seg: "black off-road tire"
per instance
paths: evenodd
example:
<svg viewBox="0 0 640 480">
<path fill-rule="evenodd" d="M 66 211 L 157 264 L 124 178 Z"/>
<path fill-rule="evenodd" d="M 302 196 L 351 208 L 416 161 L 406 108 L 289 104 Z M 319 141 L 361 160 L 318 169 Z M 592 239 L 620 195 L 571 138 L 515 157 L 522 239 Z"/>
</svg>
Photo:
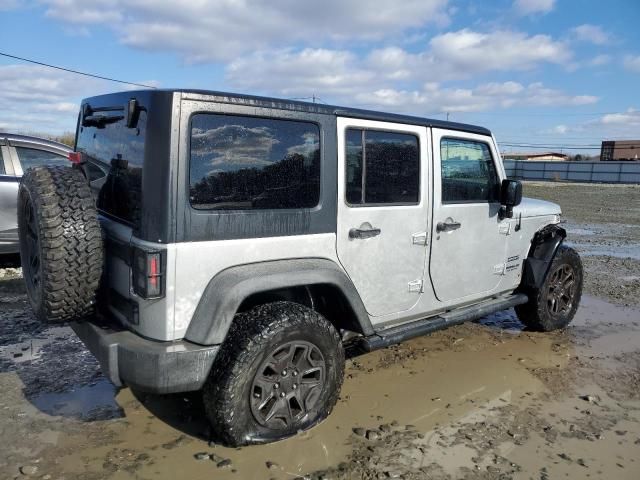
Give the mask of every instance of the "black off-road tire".
<svg viewBox="0 0 640 480">
<path fill-rule="evenodd" d="M 94 200 L 87 180 L 79 170 L 69 167 L 49 167 L 30 168 L 23 176 L 18 192 L 18 219 L 21 262 L 29 300 L 38 320 L 49 323 L 61 323 L 72 320 L 79 320 L 92 313 L 103 267 L 103 241 Z"/>
<path fill-rule="evenodd" d="M 529 296 L 529 302 L 515 307 L 516 314 L 521 321 L 528 329 L 538 331 L 551 331 L 564 328 L 571 322 L 578 308 L 581 297 L 583 284 L 583 269 L 579 254 L 573 249 L 562 244 L 558 249 L 549 269 L 547 276 L 540 288 L 530 289 L 526 292 Z M 558 274 L 562 274 L 563 269 L 567 272 L 571 272 L 571 277 L 563 283 L 573 282 L 571 292 L 557 280 Z M 563 297 L 561 304 L 564 308 L 555 307 L 558 311 L 554 311 L 554 304 L 559 296 Z"/>
<path fill-rule="evenodd" d="M 344 366 L 344 352 L 339 334 L 330 322 L 313 310 L 295 303 L 281 301 L 258 306 L 247 312 L 237 314 L 218 355 L 203 391 L 204 406 L 211 424 L 214 439 L 228 446 L 237 446 L 260 443 L 266 443 L 283 439 L 312 427 L 327 417 L 336 403 L 343 380 Z M 314 345 L 322 356 L 326 366 L 321 385 L 314 395 L 316 401 L 298 421 L 275 428 L 258 420 L 259 411 L 255 414 L 251 396 L 256 394 L 256 383 L 263 375 L 262 366 L 273 358 L 272 353 L 291 344 Z M 287 387 L 279 386 L 283 391 Z"/>
</svg>

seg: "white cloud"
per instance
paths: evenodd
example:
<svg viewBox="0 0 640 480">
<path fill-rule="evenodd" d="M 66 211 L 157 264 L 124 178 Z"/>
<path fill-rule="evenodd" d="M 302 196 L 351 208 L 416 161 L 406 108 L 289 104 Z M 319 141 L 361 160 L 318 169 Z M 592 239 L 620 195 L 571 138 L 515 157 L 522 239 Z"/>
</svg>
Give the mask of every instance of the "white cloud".
<svg viewBox="0 0 640 480">
<path fill-rule="evenodd" d="M 270 2 L 255 0 L 203 0 L 187 2 L 176 2 L 172 0 L 140 0 L 134 3 L 123 0 L 99 0 L 92 2 L 81 0 L 41 0 L 47 7 L 47 15 L 62 22 L 78 24 L 88 27 L 96 25 L 113 29 L 120 42 L 133 47 L 148 50 L 170 50 L 179 52 L 190 62 L 199 62 L 228 60 L 248 52 L 273 48 L 281 49 L 293 44 L 316 45 L 329 41 L 339 42 L 349 40 L 374 40 L 432 23 L 443 25 L 448 22 L 447 7 L 448 0 L 406 0 L 402 2 L 390 2 L 386 0 L 325 0 L 321 2 L 308 2 L 296 0 L 274 0 Z"/>
<path fill-rule="evenodd" d="M 552 130 L 552 132 L 558 134 L 563 135 L 567 133 L 569 131 L 569 127 L 565 125 L 556 125 Z"/>
<path fill-rule="evenodd" d="M 390 88 L 396 88 L 400 85 L 469 78 L 491 71 L 527 70 L 544 63 L 562 64 L 571 58 L 572 53 L 564 43 L 555 41 L 546 35 L 529 36 L 518 32 L 503 32 L 479 33 L 465 29 L 460 31 L 442 34 L 433 38 L 424 52 L 414 53 L 398 47 L 390 47 L 374 50 L 362 57 L 345 50 L 316 49 L 261 51 L 234 60 L 226 68 L 226 79 L 233 87 L 248 91 L 261 91 L 289 97 L 309 95 L 313 93 L 335 97 L 348 94 L 352 95 L 365 90 L 372 91 Z"/>
<path fill-rule="evenodd" d="M 58 133 L 74 130 L 80 101 L 83 97 L 126 89 L 127 87 L 123 85 L 73 74 L 35 65 L 1 65 L 0 70 L 0 122 L 3 130 L 14 132 L 29 132 Z M 152 86 L 158 82 L 148 81 Z"/>
<path fill-rule="evenodd" d="M 438 68 L 443 64 L 453 68 L 457 74 L 472 73 L 487 71 L 524 70 L 544 62 L 562 64 L 570 60 L 572 55 L 567 45 L 562 42 L 555 41 L 547 35 L 536 35 L 530 36 L 524 33 L 509 31 L 497 31 L 489 33 L 481 33 L 464 29 L 459 31 L 446 33 L 433 38 L 430 43 L 433 67 Z"/>
<path fill-rule="evenodd" d="M 639 72 L 640 74 L 640 55 L 635 56 L 633 55 L 626 55 L 623 60 L 623 64 L 626 69 L 630 71 Z"/>
<path fill-rule="evenodd" d="M 611 56 L 606 54 L 599 54 L 601 55 L 597 55 L 587 62 L 587 65 L 593 67 L 601 66 L 610 63 L 611 59 Z"/>
<path fill-rule="evenodd" d="M 375 51 L 361 60 L 348 51 L 339 51 L 306 49 L 300 52 L 284 51 L 273 53 L 258 53 L 232 62 L 227 71 L 227 79 L 233 86 L 243 90 L 260 91 L 285 97 L 301 97 L 313 94 L 342 104 L 422 114 L 430 114 L 440 112 L 468 112 L 511 107 L 516 104 L 537 106 L 558 105 L 583 105 L 597 102 L 597 97 L 586 95 L 572 95 L 534 83 L 527 85 L 512 81 L 484 83 L 474 88 L 454 88 L 441 85 L 438 78 L 464 74 L 470 76 L 486 66 L 465 66 L 462 72 L 457 72 L 456 65 L 441 63 L 439 72 L 427 67 L 436 59 L 432 53 L 416 54 L 409 53 L 399 48 L 388 48 Z"/>
<path fill-rule="evenodd" d="M 576 106 L 594 103 L 598 101 L 598 97 L 583 95 L 573 96 L 558 90 L 547 88 L 538 82 L 525 86 L 516 82 L 510 82 L 482 84 L 474 88 L 450 88 L 442 87 L 436 83 L 426 83 L 421 89 L 409 90 L 398 90 L 390 88 L 379 89 L 372 92 L 363 92 L 355 96 L 355 100 L 364 106 L 371 107 L 384 107 L 399 111 L 403 111 L 418 114 L 448 112 L 473 112 L 509 108 L 515 106 Z"/>
<path fill-rule="evenodd" d="M 606 114 L 599 119 L 597 123 L 607 126 L 623 126 L 631 128 L 635 128 L 640 127 L 640 111 L 630 108 L 624 112 Z"/>
<path fill-rule="evenodd" d="M 520 15 L 525 16 L 535 14 L 545 14 L 549 12 L 554 8 L 555 0 L 515 0 L 513 4 L 514 11 Z"/>
<path fill-rule="evenodd" d="M 611 42 L 611 36 L 603 30 L 600 26 L 588 24 L 583 24 L 572 29 L 571 31 L 574 38 L 580 41 L 591 43 L 597 45 L 605 45 Z"/>
</svg>

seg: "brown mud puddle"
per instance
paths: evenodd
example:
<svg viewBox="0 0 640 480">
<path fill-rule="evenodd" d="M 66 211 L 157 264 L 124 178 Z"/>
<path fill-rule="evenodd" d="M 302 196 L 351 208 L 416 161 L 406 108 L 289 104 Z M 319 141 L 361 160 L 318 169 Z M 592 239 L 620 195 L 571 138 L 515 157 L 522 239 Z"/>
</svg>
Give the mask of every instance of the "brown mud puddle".
<svg viewBox="0 0 640 480">
<path fill-rule="evenodd" d="M 5 443 L 0 454 L 0 472 L 13 479 L 21 465 L 38 466 L 38 471 L 56 478 L 127 478 L 254 479 L 283 478 L 537 478 L 640 478 L 640 407 L 640 311 L 617 306 L 586 296 L 572 326 L 562 333 L 542 334 L 523 331 L 513 312 L 504 312 L 485 318 L 480 323 L 460 326 L 374 353 L 348 359 L 341 399 L 328 420 L 309 431 L 277 444 L 231 449 L 209 444 L 207 426 L 197 395 L 147 396 L 124 389 L 113 396 L 113 387 L 101 377 L 72 391 L 36 394 L 26 400 L 19 376 L 12 372 L 0 373 L 0 384 L 6 393 L 0 404 L 0 433 Z M 197 453 L 208 453 L 209 459 L 196 460 Z"/>
</svg>

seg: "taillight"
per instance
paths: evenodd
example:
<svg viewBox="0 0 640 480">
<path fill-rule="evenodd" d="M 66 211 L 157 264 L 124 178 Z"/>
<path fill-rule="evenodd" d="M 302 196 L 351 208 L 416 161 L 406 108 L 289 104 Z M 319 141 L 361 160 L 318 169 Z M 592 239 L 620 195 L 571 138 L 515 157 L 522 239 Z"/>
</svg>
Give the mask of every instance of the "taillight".
<svg viewBox="0 0 640 480">
<path fill-rule="evenodd" d="M 68 158 L 72 163 L 76 164 L 80 164 L 84 163 L 83 155 L 82 152 L 69 152 L 68 154 Z"/>
<path fill-rule="evenodd" d="M 163 289 L 164 278 L 163 257 L 162 252 L 154 251 L 148 251 L 137 248 L 134 248 L 133 271 L 132 270 L 134 292 L 139 296 L 146 299 L 163 297 Z"/>
</svg>

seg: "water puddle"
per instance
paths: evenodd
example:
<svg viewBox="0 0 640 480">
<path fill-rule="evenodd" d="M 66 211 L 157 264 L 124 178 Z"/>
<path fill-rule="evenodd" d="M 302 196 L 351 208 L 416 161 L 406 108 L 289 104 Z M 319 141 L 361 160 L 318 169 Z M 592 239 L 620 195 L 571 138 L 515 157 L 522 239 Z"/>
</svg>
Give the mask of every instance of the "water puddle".
<svg viewBox="0 0 640 480">
<path fill-rule="evenodd" d="M 597 234 L 598 232 L 586 228 L 574 227 L 568 227 L 567 226 L 566 231 L 569 236 L 575 235 L 584 236 L 588 236 Z"/>
<path fill-rule="evenodd" d="M 634 243 L 618 245 L 589 244 L 570 241 L 564 241 L 566 245 L 576 249 L 580 254 L 582 256 L 609 256 L 619 258 L 629 258 L 637 260 L 640 260 L 640 243 Z"/>
<path fill-rule="evenodd" d="M 100 420 L 123 417 L 122 410 L 115 400 L 116 388 L 112 383 L 105 379 L 101 380 L 92 385 L 81 386 L 61 393 L 45 393 L 31 397 L 30 402 L 43 413 L 54 416 L 70 417 L 85 420 Z"/>
</svg>

